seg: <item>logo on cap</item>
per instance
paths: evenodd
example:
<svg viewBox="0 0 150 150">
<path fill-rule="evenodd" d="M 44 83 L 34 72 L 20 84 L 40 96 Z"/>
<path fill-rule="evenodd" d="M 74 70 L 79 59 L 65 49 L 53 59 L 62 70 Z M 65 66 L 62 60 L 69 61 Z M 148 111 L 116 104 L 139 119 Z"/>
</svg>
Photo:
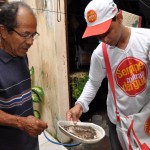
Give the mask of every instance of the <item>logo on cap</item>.
<svg viewBox="0 0 150 150">
<path fill-rule="evenodd" d="M 93 22 L 97 20 L 97 15 L 95 11 L 93 10 L 91 10 L 87 12 L 87 18 L 88 22 L 92 23 Z"/>
</svg>

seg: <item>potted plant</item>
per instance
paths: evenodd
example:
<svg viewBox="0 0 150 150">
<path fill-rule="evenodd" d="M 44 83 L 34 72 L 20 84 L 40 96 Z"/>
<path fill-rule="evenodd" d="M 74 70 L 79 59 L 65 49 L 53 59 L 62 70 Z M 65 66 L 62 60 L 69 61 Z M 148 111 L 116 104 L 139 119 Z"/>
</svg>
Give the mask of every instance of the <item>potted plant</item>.
<svg viewBox="0 0 150 150">
<path fill-rule="evenodd" d="M 78 98 L 81 94 L 86 83 L 88 79 L 88 72 L 76 72 L 70 75 L 70 79 L 71 81 L 70 82 L 72 99 L 73 97 L 76 101 Z"/>
<path fill-rule="evenodd" d="M 34 75 L 35 73 L 33 65 L 30 70 L 31 84 L 32 98 L 32 100 L 33 104 L 34 102 L 33 106 L 36 106 L 34 104 L 39 104 L 38 105 L 42 102 L 42 101 L 44 97 L 44 92 L 43 88 L 35 85 L 34 82 Z M 37 107 L 34 107 L 34 115 L 35 117 L 40 119 L 41 117 L 39 110 L 38 111 Z"/>
</svg>

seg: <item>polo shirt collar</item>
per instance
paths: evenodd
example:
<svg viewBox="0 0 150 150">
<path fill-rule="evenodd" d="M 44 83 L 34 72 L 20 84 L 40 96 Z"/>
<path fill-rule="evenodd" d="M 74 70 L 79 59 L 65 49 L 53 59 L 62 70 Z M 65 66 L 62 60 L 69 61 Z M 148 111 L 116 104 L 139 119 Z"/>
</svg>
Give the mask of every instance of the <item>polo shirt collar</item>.
<svg viewBox="0 0 150 150">
<path fill-rule="evenodd" d="M 0 59 L 5 63 L 6 63 L 13 59 L 15 57 L 11 56 L 8 52 L 7 54 L 3 49 L 0 49 Z"/>
</svg>

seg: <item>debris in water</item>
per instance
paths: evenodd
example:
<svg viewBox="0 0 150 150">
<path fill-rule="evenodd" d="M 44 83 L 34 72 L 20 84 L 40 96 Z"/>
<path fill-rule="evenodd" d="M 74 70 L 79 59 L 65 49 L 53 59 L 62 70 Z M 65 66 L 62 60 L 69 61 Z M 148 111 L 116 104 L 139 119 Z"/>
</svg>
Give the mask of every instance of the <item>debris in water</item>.
<svg viewBox="0 0 150 150">
<path fill-rule="evenodd" d="M 97 135 L 95 129 L 91 128 L 93 127 L 87 126 L 81 126 L 75 125 L 71 125 L 69 126 L 64 126 L 63 128 L 67 131 L 76 136 L 80 138 L 89 140 L 92 139 L 96 139 L 97 137 Z"/>
</svg>

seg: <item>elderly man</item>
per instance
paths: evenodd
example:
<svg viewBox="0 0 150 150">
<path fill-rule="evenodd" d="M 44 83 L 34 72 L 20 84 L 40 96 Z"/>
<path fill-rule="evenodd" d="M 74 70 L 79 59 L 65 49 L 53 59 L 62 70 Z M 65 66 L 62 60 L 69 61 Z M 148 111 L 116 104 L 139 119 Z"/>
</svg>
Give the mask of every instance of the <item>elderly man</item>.
<svg viewBox="0 0 150 150">
<path fill-rule="evenodd" d="M 47 128 L 47 123 L 35 118 L 33 115 L 33 106 L 31 96 L 31 82 L 29 70 L 28 65 L 27 54 L 28 50 L 32 45 L 35 38 L 39 35 L 36 30 L 37 24 L 36 18 L 31 8 L 26 4 L 22 2 L 10 2 L 12 3 L 7 3 L 2 6 L 0 10 L 0 73 L 0 133 L 0 150 L 39 150 L 38 140 L 38 136 L 43 130 Z"/>
</svg>

